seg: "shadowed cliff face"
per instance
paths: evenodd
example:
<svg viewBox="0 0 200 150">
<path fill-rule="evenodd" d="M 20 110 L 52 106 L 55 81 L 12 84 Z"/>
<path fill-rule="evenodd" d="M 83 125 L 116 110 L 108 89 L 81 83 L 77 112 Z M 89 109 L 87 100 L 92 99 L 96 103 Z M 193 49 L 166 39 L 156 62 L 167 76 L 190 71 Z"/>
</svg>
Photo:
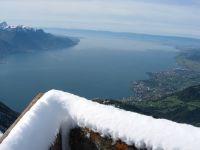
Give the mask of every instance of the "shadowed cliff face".
<svg viewBox="0 0 200 150">
<path fill-rule="evenodd" d="M 10 126 L 17 118 L 19 115 L 20 114 L 12 110 L 2 103 L 0 101 L 0 131 L 5 132 Z"/>
</svg>

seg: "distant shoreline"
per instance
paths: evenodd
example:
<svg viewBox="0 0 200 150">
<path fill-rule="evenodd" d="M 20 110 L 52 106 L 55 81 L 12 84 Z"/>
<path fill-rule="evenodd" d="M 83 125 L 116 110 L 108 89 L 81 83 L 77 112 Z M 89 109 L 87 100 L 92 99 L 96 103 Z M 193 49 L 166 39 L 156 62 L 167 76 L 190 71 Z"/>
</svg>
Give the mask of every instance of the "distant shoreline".
<svg viewBox="0 0 200 150">
<path fill-rule="evenodd" d="M 182 90 L 191 86 L 194 86 L 200 84 L 200 61 L 199 61 L 191 59 L 187 58 L 188 55 L 196 55 L 198 52 L 191 50 L 186 51 L 188 52 L 182 51 L 180 51 L 176 58 L 175 57 L 177 63 L 180 67 L 181 68 L 176 68 L 159 72 L 151 72 L 147 73 L 149 77 L 149 79 L 145 80 L 139 80 L 133 83 L 132 87 L 133 93 L 134 91 L 134 96 L 128 97 L 127 100 L 130 101 L 154 100 L 158 99 L 162 97 Z M 199 59 L 200 60 L 200 56 Z"/>
</svg>

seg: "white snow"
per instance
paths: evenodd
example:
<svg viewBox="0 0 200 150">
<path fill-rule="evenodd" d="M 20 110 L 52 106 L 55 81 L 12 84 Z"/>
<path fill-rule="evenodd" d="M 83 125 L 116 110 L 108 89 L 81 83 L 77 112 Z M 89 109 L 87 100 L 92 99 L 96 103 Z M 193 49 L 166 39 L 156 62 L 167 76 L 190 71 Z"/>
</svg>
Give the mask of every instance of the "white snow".
<svg viewBox="0 0 200 150">
<path fill-rule="evenodd" d="M 72 94 L 54 90 L 51 90 L 44 95 L 24 116 L 14 128 L 0 146 L 0 150 L 43 150 L 48 149 L 49 145 L 55 140 L 55 137 L 61 126 L 62 130 L 62 133 L 68 133 L 70 129 L 76 125 L 89 128 L 96 132 L 98 132 L 103 136 L 110 136 L 115 140 L 120 139 L 128 144 L 135 144 L 139 149 L 145 146 L 149 149 L 158 150 L 162 149 L 167 150 L 195 150 L 200 148 L 200 128 L 184 124 L 180 124 L 163 119 L 154 119 L 154 118 L 136 113 L 126 111 L 110 106 L 99 104 Z M 68 136 L 66 134 L 62 136 Z M 67 145 L 64 145 L 66 149 Z"/>
<path fill-rule="evenodd" d="M 7 30 L 11 31 L 9 30 L 20 29 L 25 31 L 28 30 L 32 30 L 36 31 L 37 30 L 33 28 L 28 26 L 20 25 L 14 26 L 16 25 L 9 25 L 5 22 L 3 22 L 1 23 L 0 21 L 0 29 L 5 30 Z"/>
<path fill-rule="evenodd" d="M 3 134 L 0 130 L 0 138 L 1 138 Z"/>
<path fill-rule="evenodd" d="M 4 29 L 8 27 L 8 24 L 5 22 L 0 22 L 0 29 Z"/>
</svg>

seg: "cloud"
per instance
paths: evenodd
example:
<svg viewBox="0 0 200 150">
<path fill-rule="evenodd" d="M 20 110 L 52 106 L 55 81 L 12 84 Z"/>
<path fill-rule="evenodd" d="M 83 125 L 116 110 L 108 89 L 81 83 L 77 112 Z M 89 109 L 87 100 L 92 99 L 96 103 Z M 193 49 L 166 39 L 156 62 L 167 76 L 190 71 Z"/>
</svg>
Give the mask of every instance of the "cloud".
<svg viewBox="0 0 200 150">
<path fill-rule="evenodd" d="M 7 0 L 0 0 L 0 18 L 1 18 L 15 24 L 21 24 L 37 26 L 57 27 L 76 28 L 94 29 L 101 30 L 106 30 L 128 32 L 138 32 L 156 34 L 165 34 L 172 35 L 191 36 L 200 37 L 200 14 L 200 6 L 197 0 L 125 0 L 59 0 L 55 1 L 51 0 Z"/>
</svg>

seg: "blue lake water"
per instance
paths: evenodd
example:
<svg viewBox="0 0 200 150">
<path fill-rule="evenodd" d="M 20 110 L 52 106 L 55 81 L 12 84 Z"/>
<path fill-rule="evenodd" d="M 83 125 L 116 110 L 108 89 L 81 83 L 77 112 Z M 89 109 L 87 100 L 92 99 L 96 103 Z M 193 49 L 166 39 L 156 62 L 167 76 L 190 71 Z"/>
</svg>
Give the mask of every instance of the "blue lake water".
<svg viewBox="0 0 200 150">
<path fill-rule="evenodd" d="M 147 78 L 146 72 L 152 71 L 154 72 L 168 69 L 176 67 L 175 57 L 177 53 L 175 48 L 160 43 L 138 40 L 121 38 L 119 37 L 115 38 L 100 36 L 91 36 L 79 35 L 81 38 L 80 43 L 76 46 L 68 49 L 42 52 L 38 52 L 23 54 L 17 54 L 9 56 L 4 59 L 5 63 L 0 64 L 0 100 L 12 108 L 18 111 L 22 111 L 25 107 L 36 94 L 40 92 L 45 92 L 51 89 L 55 89 L 67 91 L 90 99 L 99 97 L 104 98 L 114 98 L 118 99 L 130 96 L 133 94 L 131 90 L 131 83 L 136 80 Z"/>
</svg>

